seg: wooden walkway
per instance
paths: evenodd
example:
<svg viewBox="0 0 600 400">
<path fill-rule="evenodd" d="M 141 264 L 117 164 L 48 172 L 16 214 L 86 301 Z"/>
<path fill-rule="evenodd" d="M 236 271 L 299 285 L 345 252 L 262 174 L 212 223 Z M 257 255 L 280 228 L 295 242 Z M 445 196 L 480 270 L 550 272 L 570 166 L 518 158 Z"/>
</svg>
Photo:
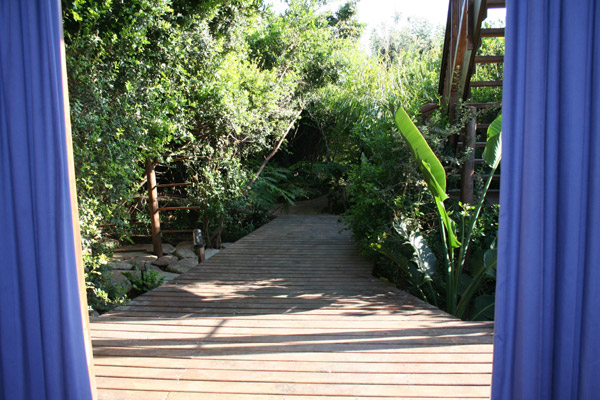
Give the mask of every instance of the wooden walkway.
<svg viewBox="0 0 600 400">
<path fill-rule="evenodd" d="M 403 398 L 437 399 L 489 398 L 492 354 L 492 329 L 490 324 L 462 322 L 427 304 L 372 277 L 370 264 L 358 255 L 347 232 L 338 233 L 343 227 L 334 216 L 284 216 L 276 219 L 175 280 L 92 322 L 92 333 L 99 399 L 153 399 L 248 400 L 262 399 L 315 400 Z"/>
</svg>

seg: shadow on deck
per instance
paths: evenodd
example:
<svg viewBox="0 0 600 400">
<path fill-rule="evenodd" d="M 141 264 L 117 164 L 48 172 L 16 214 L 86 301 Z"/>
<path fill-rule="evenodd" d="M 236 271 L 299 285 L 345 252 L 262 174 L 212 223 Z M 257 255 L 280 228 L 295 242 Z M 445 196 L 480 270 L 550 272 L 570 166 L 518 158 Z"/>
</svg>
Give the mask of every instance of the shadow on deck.
<svg viewBox="0 0 600 400">
<path fill-rule="evenodd" d="M 492 324 L 463 322 L 403 292 L 389 286 L 371 276 L 371 265 L 357 254 L 349 234 L 334 216 L 283 216 L 249 235 L 194 269 L 165 285 L 93 321 L 92 330 L 96 373 L 100 399 L 290 399 L 461 398 L 489 398 L 492 355 Z"/>
</svg>

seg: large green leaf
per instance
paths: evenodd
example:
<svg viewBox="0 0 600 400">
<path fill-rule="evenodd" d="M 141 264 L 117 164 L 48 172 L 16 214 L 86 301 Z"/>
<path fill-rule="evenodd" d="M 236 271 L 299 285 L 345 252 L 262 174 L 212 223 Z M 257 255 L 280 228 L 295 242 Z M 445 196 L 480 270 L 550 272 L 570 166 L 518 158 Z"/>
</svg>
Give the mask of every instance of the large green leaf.
<svg viewBox="0 0 600 400">
<path fill-rule="evenodd" d="M 483 294 L 475 298 L 472 304 L 469 320 L 486 320 L 491 321 L 494 319 L 495 299 L 494 295 L 487 295 Z"/>
<path fill-rule="evenodd" d="M 422 170 L 424 164 L 429 166 L 430 176 L 425 176 L 427 185 L 434 195 L 439 197 L 443 200 L 447 199 L 446 190 L 446 173 L 441 163 L 432 150 L 423 136 L 402 107 L 399 107 L 395 115 L 395 121 L 400 132 L 407 141 L 420 168 Z"/>
<path fill-rule="evenodd" d="M 448 243 L 451 248 L 458 248 L 461 244 L 458 239 L 456 235 L 456 225 L 454 221 L 450 218 L 446 210 L 443 202 L 438 197 L 434 197 L 434 198 L 438 212 L 446 228 L 448 235 Z"/>
<path fill-rule="evenodd" d="M 450 218 L 443 203 L 448 197 L 446 193 L 446 173 L 440 161 L 430 147 L 422 134 L 414 124 L 406 112 L 400 106 L 395 115 L 395 119 L 398 129 L 409 145 L 425 181 L 434 198 L 439 213 L 448 234 L 448 242 L 451 248 L 456 248 L 461 245 L 456 235 L 455 223 Z"/>
<path fill-rule="evenodd" d="M 409 231 L 408 227 L 405 221 L 399 220 L 394 220 L 393 227 L 398 234 L 410 244 L 413 249 L 414 256 L 413 260 L 417 266 L 419 272 L 429 279 L 435 273 L 437 261 L 436 256 L 427 244 L 424 237 L 417 231 Z"/>
<path fill-rule="evenodd" d="M 502 129 L 502 114 L 499 114 L 497 118 L 492 122 L 488 128 L 487 135 L 487 141 L 486 146 L 483 153 L 483 158 L 488 165 L 494 169 L 498 167 L 501 159 L 502 153 L 502 141 L 501 137 Z"/>
</svg>

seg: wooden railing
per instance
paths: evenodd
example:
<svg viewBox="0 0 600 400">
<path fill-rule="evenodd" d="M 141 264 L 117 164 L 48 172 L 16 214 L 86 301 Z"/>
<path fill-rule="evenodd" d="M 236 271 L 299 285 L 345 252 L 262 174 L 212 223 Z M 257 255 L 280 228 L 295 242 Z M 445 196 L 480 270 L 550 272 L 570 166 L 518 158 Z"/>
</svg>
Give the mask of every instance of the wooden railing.
<svg viewBox="0 0 600 400">
<path fill-rule="evenodd" d="M 157 184 L 155 166 L 158 164 L 148 159 L 146 163 L 146 170 L 148 194 L 148 203 L 151 225 L 151 230 L 153 249 L 155 254 L 159 257 L 163 256 L 162 245 L 162 235 L 169 233 L 192 233 L 195 229 L 161 230 L 160 211 L 197 210 L 202 207 L 196 206 L 168 206 L 160 207 L 159 202 L 158 189 L 162 188 L 183 187 L 192 185 L 192 183 L 185 182 L 177 183 Z"/>
</svg>

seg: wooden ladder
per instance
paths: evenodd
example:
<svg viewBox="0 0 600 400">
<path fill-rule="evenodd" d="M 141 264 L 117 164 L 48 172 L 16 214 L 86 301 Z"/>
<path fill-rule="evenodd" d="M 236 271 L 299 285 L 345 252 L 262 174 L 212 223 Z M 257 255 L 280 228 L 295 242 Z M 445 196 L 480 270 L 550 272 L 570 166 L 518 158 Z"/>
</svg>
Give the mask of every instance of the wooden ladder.
<svg viewBox="0 0 600 400">
<path fill-rule="evenodd" d="M 157 184 L 156 172 L 155 167 L 160 164 L 147 159 L 146 164 L 146 171 L 148 194 L 148 205 L 151 223 L 151 230 L 153 249 L 156 256 L 160 257 L 163 255 L 162 246 L 162 234 L 185 233 L 192 233 L 195 229 L 171 230 L 161 230 L 160 211 L 164 212 L 180 210 L 198 210 L 202 208 L 198 206 L 159 206 L 159 201 L 158 188 L 164 188 L 183 187 L 193 185 L 189 182 L 175 183 Z M 186 158 L 172 160 L 175 161 L 182 161 Z"/>
<path fill-rule="evenodd" d="M 505 0 L 450 0 L 439 85 L 439 91 L 451 121 L 455 122 L 457 118 L 457 104 L 462 100 L 472 116 L 461 136 L 452 140 L 452 144 L 457 152 L 469 151 L 469 155 L 463 164 L 460 175 L 460 188 L 449 192 L 460 192 L 460 200 L 464 203 L 473 203 L 474 197 L 474 183 L 477 166 L 483 164 L 481 156 L 486 140 L 486 131 L 491 121 L 477 121 L 479 111 L 491 107 L 498 107 L 497 103 L 469 103 L 473 89 L 491 87 L 502 87 L 503 80 L 474 81 L 472 78 L 478 65 L 489 64 L 499 64 L 504 62 L 504 55 L 477 55 L 483 39 L 504 37 L 505 28 L 482 28 L 483 21 L 487 18 L 487 10 L 494 8 L 505 8 Z M 490 189 L 488 193 L 488 200 L 495 201 L 500 189 Z M 499 174 L 493 178 L 499 181 Z"/>
</svg>

